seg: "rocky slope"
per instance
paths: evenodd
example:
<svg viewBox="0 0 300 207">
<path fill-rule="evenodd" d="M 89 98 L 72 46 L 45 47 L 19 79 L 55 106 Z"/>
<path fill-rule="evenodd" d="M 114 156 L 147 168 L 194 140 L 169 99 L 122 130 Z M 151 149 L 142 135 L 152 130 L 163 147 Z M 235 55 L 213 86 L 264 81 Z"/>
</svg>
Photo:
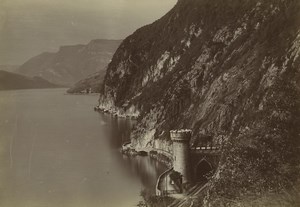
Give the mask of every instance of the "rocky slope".
<svg viewBox="0 0 300 207">
<path fill-rule="evenodd" d="M 86 45 L 61 46 L 57 53 L 43 53 L 37 56 L 32 58 L 18 68 L 17 72 L 23 75 L 30 76 L 30 77 L 37 76 L 41 77 L 51 82 L 62 85 L 71 86 L 80 80 L 87 76 L 96 72 L 100 72 L 105 73 L 105 69 L 107 65 L 110 61 L 115 51 L 121 42 L 120 40 L 93 40 Z"/>
<path fill-rule="evenodd" d="M 268 1 L 256 0 L 238 0 L 222 1 L 200 0 L 179 0 L 176 6 L 167 14 L 157 21 L 138 30 L 124 41 L 116 52 L 108 68 L 99 101 L 100 107 L 121 115 L 129 115 L 138 117 L 138 124 L 131 137 L 136 148 L 151 147 L 156 139 L 169 139 L 169 129 L 189 128 L 193 130 L 193 139 L 191 144 L 201 144 L 202 135 L 212 136 L 214 144 L 222 147 L 221 160 L 216 173 L 211 180 L 206 195 L 204 206 L 244 205 L 257 206 L 277 206 L 272 202 L 289 192 L 295 187 L 299 176 L 300 92 L 300 9 L 298 0 L 272 0 Z M 293 201 L 286 201 L 286 205 L 293 205 Z"/>
<path fill-rule="evenodd" d="M 0 90 L 4 90 L 23 89 L 29 89 L 48 88 L 54 88 L 59 87 L 59 86 L 49 82 L 39 77 L 35 77 L 31 78 L 27 77 L 17 74 L 5 71 L 0 70 Z"/>
<path fill-rule="evenodd" d="M 67 90 L 67 93 L 79 93 L 84 92 L 87 90 L 92 90 L 89 92 L 95 93 L 99 93 L 104 80 L 105 72 L 106 71 L 103 71 L 99 72 L 95 73 L 97 74 L 93 74 L 86 78 L 81 80 L 74 85 L 74 86 Z"/>
</svg>

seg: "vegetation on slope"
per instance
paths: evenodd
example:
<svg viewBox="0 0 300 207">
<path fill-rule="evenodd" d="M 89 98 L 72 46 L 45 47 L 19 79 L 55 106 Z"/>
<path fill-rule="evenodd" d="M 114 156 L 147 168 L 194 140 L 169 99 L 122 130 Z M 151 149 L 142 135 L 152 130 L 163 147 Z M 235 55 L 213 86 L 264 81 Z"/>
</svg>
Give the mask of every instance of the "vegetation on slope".
<svg viewBox="0 0 300 207">
<path fill-rule="evenodd" d="M 274 195 L 283 195 L 287 192 L 291 193 L 297 184 L 299 178 L 300 114 L 300 70 L 300 2 L 296 0 L 287 1 L 281 0 L 262 1 L 258 0 L 235 0 L 225 1 L 195 0 L 180 0 L 172 10 L 159 20 L 136 31 L 121 44 L 108 68 L 105 79 L 100 100 L 107 108 L 131 109 L 131 105 L 140 110 L 140 119 L 132 137 L 134 145 L 141 147 L 151 146 L 154 139 L 169 139 L 168 130 L 188 127 L 193 130 L 193 139 L 191 144 L 201 144 L 203 135 L 213 137 L 213 144 L 222 147 L 220 163 L 206 193 L 205 206 L 242 205 L 256 199 L 264 199 L 265 205 L 273 200 Z M 263 205 L 259 202 L 253 206 Z"/>
</svg>

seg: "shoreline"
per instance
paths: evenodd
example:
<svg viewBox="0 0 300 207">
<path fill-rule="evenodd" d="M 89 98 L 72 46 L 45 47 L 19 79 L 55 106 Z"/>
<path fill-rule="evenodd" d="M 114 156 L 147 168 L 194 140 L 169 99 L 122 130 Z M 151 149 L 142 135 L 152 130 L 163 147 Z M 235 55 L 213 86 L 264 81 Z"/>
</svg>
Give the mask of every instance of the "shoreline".
<svg viewBox="0 0 300 207">
<path fill-rule="evenodd" d="M 173 164 L 173 158 L 166 155 L 167 152 L 163 153 L 161 152 L 163 151 L 155 148 L 141 148 L 138 150 L 134 147 L 132 146 L 131 142 L 127 142 L 123 144 L 121 149 L 120 152 L 125 155 L 132 156 L 148 156 L 153 159 L 161 163 L 168 168 L 172 168 Z"/>
<path fill-rule="evenodd" d="M 112 116 L 120 118 L 126 118 L 134 120 L 138 119 L 138 116 L 134 115 L 130 115 L 125 113 L 126 114 L 120 114 L 117 110 L 102 108 L 99 106 L 95 106 L 94 108 L 94 112 L 95 111 L 100 113 L 109 114 Z"/>
</svg>

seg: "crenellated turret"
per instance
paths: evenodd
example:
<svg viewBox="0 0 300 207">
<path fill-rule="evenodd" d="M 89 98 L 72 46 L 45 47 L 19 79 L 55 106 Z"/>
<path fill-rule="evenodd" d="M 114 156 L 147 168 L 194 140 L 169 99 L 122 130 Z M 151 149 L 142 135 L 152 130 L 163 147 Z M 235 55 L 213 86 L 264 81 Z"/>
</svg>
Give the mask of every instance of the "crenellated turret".
<svg viewBox="0 0 300 207">
<path fill-rule="evenodd" d="M 191 174 L 190 167 L 191 169 L 190 162 L 190 150 L 189 143 L 191 138 L 192 132 L 192 131 L 187 129 L 184 129 L 180 130 L 174 130 L 170 131 L 170 135 L 171 139 L 173 142 L 173 161 L 174 159 L 173 166 L 174 170 L 182 174 L 182 181 L 183 183 L 187 183 L 191 181 Z"/>
</svg>

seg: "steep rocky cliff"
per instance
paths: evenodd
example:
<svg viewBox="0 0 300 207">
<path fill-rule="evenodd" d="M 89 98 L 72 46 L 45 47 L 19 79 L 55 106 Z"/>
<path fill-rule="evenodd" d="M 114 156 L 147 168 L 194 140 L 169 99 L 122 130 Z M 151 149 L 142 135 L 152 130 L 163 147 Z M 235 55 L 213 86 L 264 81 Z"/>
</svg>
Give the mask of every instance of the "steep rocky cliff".
<svg viewBox="0 0 300 207">
<path fill-rule="evenodd" d="M 67 86 L 71 86 L 80 80 L 86 77 L 91 74 L 98 72 L 105 73 L 105 69 L 107 65 L 110 61 L 114 53 L 121 42 L 120 40 L 100 40 L 92 40 L 89 44 L 85 45 L 62 46 L 57 53 L 52 53 L 46 52 L 32 58 L 18 68 L 17 72 L 23 75 L 30 76 L 30 77 L 37 76 L 41 77 L 51 82 Z"/>
<path fill-rule="evenodd" d="M 193 130 L 193 139 L 191 144 L 196 145 L 202 142 L 201 137 L 208 135 L 212 138 L 215 145 L 220 145 L 222 149 L 220 164 L 215 175 L 211 180 L 206 195 L 205 206 L 239 205 L 258 199 L 256 205 L 260 206 L 270 204 L 274 195 L 281 195 L 293 188 L 299 177 L 300 91 L 300 9 L 298 0 L 272 0 L 268 1 L 256 0 L 179 0 L 176 6 L 162 18 L 152 24 L 141 28 L 125 40 L 117 50 L 108 68 L 99 101 L 101 107 L 119 115 L 129 115 L 138 117 L 138 124 L 131 137 L 136 148 L 152 147 L 154 139 L 169 139 L 169 129 L 189 128 Z"/>
</svg>

